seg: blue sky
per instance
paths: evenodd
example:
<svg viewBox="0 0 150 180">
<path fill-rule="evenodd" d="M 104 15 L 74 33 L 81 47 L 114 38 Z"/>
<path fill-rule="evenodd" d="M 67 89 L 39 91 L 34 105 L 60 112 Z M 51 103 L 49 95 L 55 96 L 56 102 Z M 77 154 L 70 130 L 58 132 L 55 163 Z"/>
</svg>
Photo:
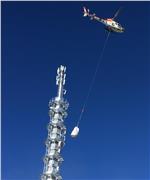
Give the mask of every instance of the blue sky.
<svg viewBox="0 0 150 180">
<path fill-rule="evenodd" d="M 150 173 L 148 168 L 149 156 L 149 130 L 150 90 L 149 83 L 150 55 L 149 51 L 150 47 L 150 25 L 149 21 L 150 11 L 150 2 L 88 2 L 2 2 L 2 180 L 30 180 L 39 179 L 43 169 L 43 163 L 42 159 L 45 153 L 45 148 L 44 143 L 47 136 L 47 132 L 46 127 L 49 121 L 48 112 L 48 102 L 51 98 L 56 96 L 56 90 L 55 79 L 57 67 L 61 64 L 67 66 L 67 73 L 66 86 L 67 92 L 66 97 L 69 101 L 68 118 L 64 121 L 67 128 L 66 145 L 62 151 L 64 161 L 61 167 L 61 174 L 65 180 L 147 180 Z M 97 77 L 80 125 L 80 133 L 77 139 L 72 139 L 70 136 L 71 129 L 75 126 L 84 101 L 99 57 L 107 34 L 102 24 L 91 21 L 87 18 L 82 17 L 82 6 L 87 6 L 91 11 L 104 18 L 112 17 L 116 11 L 120 6 L 124 7 L 117 20 L 125 29 L 124 34 L 111 34 L 104 55 L 103 60 L 98 72 Z"/>
</svg>

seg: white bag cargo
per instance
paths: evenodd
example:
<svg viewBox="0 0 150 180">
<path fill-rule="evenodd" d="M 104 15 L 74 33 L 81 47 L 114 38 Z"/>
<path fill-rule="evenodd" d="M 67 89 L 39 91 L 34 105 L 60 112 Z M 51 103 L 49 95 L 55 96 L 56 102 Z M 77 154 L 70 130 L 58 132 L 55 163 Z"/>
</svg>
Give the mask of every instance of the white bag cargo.
<svg viewBox="0 0 150 180">
<path fill-rule="evenodd" d="M 71 133 L 71 135 L 74 139 L 78 134 L 79 132 L 79 128 L 78 127 L 74 127 L 74 128 Z"/>
</svg>

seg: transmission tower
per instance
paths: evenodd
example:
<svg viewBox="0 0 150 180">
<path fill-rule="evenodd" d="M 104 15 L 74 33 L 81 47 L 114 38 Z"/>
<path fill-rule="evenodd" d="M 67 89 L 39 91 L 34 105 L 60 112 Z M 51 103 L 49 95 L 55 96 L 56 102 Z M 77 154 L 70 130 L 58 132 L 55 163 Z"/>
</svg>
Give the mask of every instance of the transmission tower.
<svg viewBox="0 0 150 180">
<path fill-rule="evenodd" d="M 58 87 L 57 96 L 51 100 L 50 99 L 49 106 L 49 111 L 50 121 L 48 125 L 48 136 L 45 144 L 46 146 L 46 153 L 44 159 L 43 158 L 44 164 L 44 168 L 43 173 L 41 177 L 41 180 L 62 180 L 62 177 L 60 176 L 59 169 L 61 162 L 62 164 L 63 159 L 60 154 L 61 149 L 62 149 L 65 144 L 65 140 L 66 128 L 64 124 L 64 120 L 67 116 L 67 112 L 66 111 L 69 105 L 67 101 L 63 99 L 64 94 L 66 94 L 66 90 L 64 89 L 65 81 L 66 73 L 65 75 L 66 69 L 67 68 L 61 65 L 57 70 L 56 83 Z"/>
</svg>

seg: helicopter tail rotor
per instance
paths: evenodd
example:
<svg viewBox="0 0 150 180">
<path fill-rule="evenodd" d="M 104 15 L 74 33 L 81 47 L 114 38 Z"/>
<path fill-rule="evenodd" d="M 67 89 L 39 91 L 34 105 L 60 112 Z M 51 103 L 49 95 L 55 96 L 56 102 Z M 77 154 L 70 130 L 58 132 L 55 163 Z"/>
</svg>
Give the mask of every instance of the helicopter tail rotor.
<svg viewBox="0 0 150 180">
<path fill-rule="evenodd" d="M 84 17 L 89 16 L 89 9 L 86 9 L 86 7 L 83 7 L 83 15 Z"/>
</svg>

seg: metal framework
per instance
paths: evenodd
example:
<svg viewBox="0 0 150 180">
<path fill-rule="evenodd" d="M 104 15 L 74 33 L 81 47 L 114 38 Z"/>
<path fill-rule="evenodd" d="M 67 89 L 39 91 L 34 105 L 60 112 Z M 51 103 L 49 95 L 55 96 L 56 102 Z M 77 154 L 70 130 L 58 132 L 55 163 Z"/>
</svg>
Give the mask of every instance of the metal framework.
<svg viewBox="0 0 150 180">
<path fill-rule="evenodd" d="M 62 180 L 62 178 L 59 173 L 59 167 L 63 160 L 63 159 L 60 154 L 61 149 L 62 149 L 65 144 L 65 140 L 66 128 L 64 124 L 64 120 L 67 116 L 67 112 L 66 111 L 69 105 L 67 101 L 63 99 L 63 95 L 66 94 L 66 90 L 64 89 L 65 81 L 66 73 L 65 75 L 66 69 L 67 68 L 61 65 L 57 70 L 56 83 L 58 87 L 57 96 L 50 101 L 49 104 L 49 115 L 51 120 L 48 125 L 48 135 L 45 145 L 46 143 L 46 153 L 44 159 L 43 158 L 44 164 L 44 168 L 43 173 L 41 177 L 41 180 Z"/>
</svg>

